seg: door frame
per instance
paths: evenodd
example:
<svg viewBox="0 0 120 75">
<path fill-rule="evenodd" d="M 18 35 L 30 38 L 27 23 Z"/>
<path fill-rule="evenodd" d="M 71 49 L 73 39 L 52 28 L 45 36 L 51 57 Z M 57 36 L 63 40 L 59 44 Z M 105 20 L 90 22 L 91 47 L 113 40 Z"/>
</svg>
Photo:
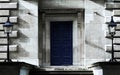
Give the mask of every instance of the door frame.
<svg viewBox="0 0 120 75">
<path fill-rule="evenodd" d="M 40 10 L 41 17 L 40 20 L 41 21 L 40 25 L 42 32 L 39 33 L 42 35 L 38 35 L 43 37 L 41 38 L 42 40 L 38 42 L 41 44 L 39 49 L 41 50 L 39 51 L 41 55 L 40 56 L 42 57 L 39 57 L 42 62 L 39 63 L 43 66 L 51 66 L 50 63 L 50 38 L 49 40 L 50 36 L 50 21 L 71 21 L 69 20 L 73 21 L 73 66 L 80 66 L 84 65 L 84 41 L 85 43 L 84 38 L 84 17 L 83 19 L 84 15 L 83 12 L 85 12 L 81 9 L 73 9 L 75 10 L 71 9 L 54 9 L 48 10 L 50 9 L 46 9 L 44 10 Z"/>
</svg>

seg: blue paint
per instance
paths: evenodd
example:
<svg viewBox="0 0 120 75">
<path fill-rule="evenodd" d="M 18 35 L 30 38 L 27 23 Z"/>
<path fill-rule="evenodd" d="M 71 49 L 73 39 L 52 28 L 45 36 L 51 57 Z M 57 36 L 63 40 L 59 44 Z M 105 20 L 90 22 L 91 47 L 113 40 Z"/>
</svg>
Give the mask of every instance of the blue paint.
<svg viewBox="0 0 120 75">
<path fill-rule="evenodd" d="M 51 65 L 57 66 L 66 65 L 72 65 L 73 61 L 73 47 L 72 40 L 73 42 L 72 38 L 73 39 L 72 35 L 73 37 L 73 31 L 72 27 L 73 28 L 72 26 L 73 22 L 71 21 L 53 21 L 55 22 L 51 22 L 50 25 L 50 30 L 51 34 L 50 36 L 51 40 L 50 38 L 51 46 L 50 45 L 51 49 Z"/>
</svg>

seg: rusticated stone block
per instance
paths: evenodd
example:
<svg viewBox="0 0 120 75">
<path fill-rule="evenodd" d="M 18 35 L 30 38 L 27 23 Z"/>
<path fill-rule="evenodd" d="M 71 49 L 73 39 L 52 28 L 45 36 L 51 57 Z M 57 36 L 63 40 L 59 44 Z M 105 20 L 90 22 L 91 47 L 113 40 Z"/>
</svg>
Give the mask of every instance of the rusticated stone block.
<svg viewBox="0 0 120 75">
<path fill-rule="evenodd" d="M 110 45 L 105 45 L 105 51 L 107 52 L 111 52 L 112 48 L 112 46 Z M 114 50 L 120 50 L 120 46 L 116 45 L 114 45 Z"/>
<path fill-rule="evenodd" d="M 9 10 L 0 10 L 0 16 L 9 16 L 10 13 Z"/>
<path fill-rule="evenodd" d="M 17 32 L 19 31 L 12 31 L 12 34 L 11 32 L 10 37 L 17 37 Z M 0 31 L 0 37 L 7 37 L 7 33 L 6 35 L 3 31 Z"/>
<path fill-rule="evenodd" d="M 0 44 L 7 44 L 7 39 L 5 38 L 0 38 Z"/>
<path fill-rule="evenodd" d="M 112 0 L 115 1 L 120 1 L 120 0 Z"/>
<path fill-rule="evenodd" d="M 107 3 L 106 4 L 106 9 L 120 9 L 120 3 L 109 2 Z"/>
<path fill-rule="evenodd" d="M 0 0 L 0 2 L 9 2 L 11 0 Z"/>
<path fill-rule="evenodd" d="M 7 21 L 8 17 L 0 17 L 0 23 L 5 23 Z M 14 17 L 10 17 L 10 21 L 14 23 L 17 23 L 17 17 L 15 15 Z"/>
<path fill-rule="evenodd" d="M 120 38 L 114 38 L 114 43 L 120 43 Z"/>
<path fill-rule="evenodd" d="M 3 24 L 0 24 L 0 30 L 3 30 Z"/>
<path fill-rule="evenodd" d="M 116 31 L 116 33 L 114 37 L 120 37 L 120 32 L 118 31 Z M 109 32 L 106 32 L 105 35 L 105 37 L 110 37 L 110 36 Z"/>
<path fill-rule="evenodd" d="M 115 29 L 120 30 L 120 24 L 117 24 L 117 28 Z"/>
<path fill-rule="evenodd" d="M 120 15 L 120 10 L 113 10 L 114 15 Z"/>
<path fill-rule="evenodd" d="M 0 9 L 17 9 L 17 2 L 13 2 L 15 3 L 0 3 Z"/>
<path fill-rule="evenodd" d="M 7 53 L 0 53 L 0 59 L 6 59 L 7 57 Z"/>
<path fill-rule="evenodd" d="M 10 46 L 10 51 L 17 51 L 17 45 L 10 45 L 9 48 Z M 6 52 L 7 50 L 7 46 L 0 46 L 0 52 Z"/>
</svg>

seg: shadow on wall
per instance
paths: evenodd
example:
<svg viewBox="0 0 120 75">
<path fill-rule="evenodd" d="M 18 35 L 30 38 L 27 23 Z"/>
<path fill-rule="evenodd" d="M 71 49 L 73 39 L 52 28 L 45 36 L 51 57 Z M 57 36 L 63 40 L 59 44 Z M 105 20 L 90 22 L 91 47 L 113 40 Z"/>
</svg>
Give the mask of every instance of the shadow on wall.
<svg viewBox="0 0 120 75">
<path fill-rule="evenodd" d="M 18 27 L 21 28 L 30 28 L 29 24 L 25 21 L 19 18 L 19 23 Z"/>
<path fill-rule="evenodd" d="M 98 4 L 103 5 L 104 5 L 107 0 L 89 0 L 92 1 Z"/>
<path fill-rule="evenodd" d="M 105 49 L 101 47 L 91 42 L 92 41 L 85 40 L 85 43 L 95 48 L 97 48 L 101 50 L 103 50 Z"/>
<path fill-rule="evenodd" d="M 29 56 L 29 52 L 28 52 L 23 48 L 21 44 L 18 43 L 22 42 L 20 43 L 28 42 L 29 40 L 29 38 L 21 32 L 19 30 L 19 34 L 17 39 L 15 40 L 16 39 L 11 39 L 12 43 L 13 44 L 17 44 L 18 45 L 17 50 L 16 52 L 12 52 L 10 55 L 12 59 L 16 59 L 20 57 L 28 57 Z M 12 41 L 13 40 L 15 41 Z"/>
<path fill-rule="evenodd" d="M 19 44 L 18 43 L 18 47 L 16 52 L 10 53 L 10 58 L 13 59 L 18 59 L 20 57 L 28 57 L 29 56 L 29 52 L 28 52 Z"/>
<path fill-rule="evenodd" d="M 23 0 L 26 1 L 34 1 L 37 2 L 41 0 Z"/>
<path fill-rule="evenodd" d="M 24 1 L 33 2 L 38 3 L 40 0 L 26 0 Z"/>
<path fill-rule="evenodd" d="M 19 36 L 18 34 L 19 39 L 18 37 L 18 42 L 28 42 L 29 40 L 29 39 L 26 35 L 19 31 Z"/>
</svg>

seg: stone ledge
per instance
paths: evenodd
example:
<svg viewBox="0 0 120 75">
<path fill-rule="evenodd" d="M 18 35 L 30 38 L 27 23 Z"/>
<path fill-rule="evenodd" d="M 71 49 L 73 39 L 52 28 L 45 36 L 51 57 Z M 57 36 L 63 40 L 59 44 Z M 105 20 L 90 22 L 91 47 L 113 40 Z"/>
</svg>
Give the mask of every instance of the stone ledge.
<svg viewBox="0 0 120 75">
<path fill-rule="evenodd" d="M 94 75 L 116 75 L 120 74 L 119 68 L 120 70 L 120 62 L 108 62 L 104 61 L 102 62 L 97 62 L 92 64 L 91 67 L 92 69 L 93 67 L 93 71 Z"/>
<path fill-rule="evenodd" d="M 90 71 L 92 70 L 88 70 L 86 67 L 86 69 L 78 66 L 61 66 L 57 67 L 59 66 L 55 67 L 57 66 L 54 66 L 50 67 L 45 67 L 41 68 L 42 70 L 47 71 Z"/>
<path fill-rule="evenodd" d="M 32 69 L 30 72 L 30 75 L 39 74 L 39 75 L 46 74 L 71 74 L 75 75 L 73 74 L 77 75 L 75 74 L 84 75 L 93 75 L 93 74 L 92 70 L 81 70 L 79 67 L 79 70 L 75 70 L 78 68 L 75 69 L 73 69 L 71 68 L 70 70 L 66 70 L 70 68 L 65 69 L 63 68 L 64 69 L 59 68 L 57 69 L 58 68 L 54 69 L 47 68 L 50 70 L 46 70 L 46 68 L 34 68 L 36 69 Z M 68 67 L 68 66 L 67 65 L 67 67 Z"/>
<path fill-rule="evenodd" d="M 92 64 L 91 67 L 95 67 L 100 66 L 100 67 L 111 66 L 118 66 L 119 65 L 120 67 L 120 62 L 106 62 L 102 61 L 104 62 L 97 62 Z"/>
<path fill-rule="evenodd" d="M 10 65 L 15 66 L 21 67 L 20 66 L 30 67 L 31 65 L 31 68 L 36 68 L 37 66 L 27 63 L 23 62 L 0 62 L 0 66 L 12 66 Z"/>
</svg>

